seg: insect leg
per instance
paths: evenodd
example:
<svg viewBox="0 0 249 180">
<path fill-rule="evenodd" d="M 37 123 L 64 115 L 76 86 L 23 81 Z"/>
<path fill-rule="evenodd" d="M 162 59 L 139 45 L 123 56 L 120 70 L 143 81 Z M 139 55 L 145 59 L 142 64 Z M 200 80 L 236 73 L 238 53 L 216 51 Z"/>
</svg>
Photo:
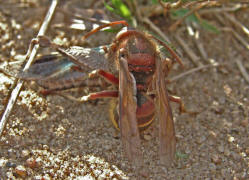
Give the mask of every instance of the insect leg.
<svg viewBox="0 0 249 180">
<path fill-rule="evenodd" d="M 117 86 L 119 85 L 119 79 L 116 77 L 111 73 L 105 71 L 101 69 L 96 69 L 98 70 L 95 70 L 88 74 L 89 78 L 96 77 L 94 76 L 98 75 L 102 77 L 109 82 Z"/>
<path fill-rule="evenodd" d="M 175 60 L 183 67 L 184 67 L 184 66 L 179 56 L 175 53 L 173 49 L 168 46 L 167 44 L 156 37 L 151 35 L 150 37 L 151 37 L 156 40 L 156 41 L 167 49 Z"/>
<path fill-rule="evenodd" d="M 118 91 L 114 90 L 112 91 L 102 91 L 88 94 L 88 95 L 80 97 L 81 98 L 76 98 L 67 94 L 62 93 L 58 92 L 53 92 L 51 93 L 56 94 L 73 101 L 81 102 L 85 102 L 91 100 L 93 100 L 101 98 L 111 98 L 116 97 L 114 98 L 118 97 Z"/>
<path fill-rule="evenodd" d="M 184 113 L 187 112 L 183 103 L 180 97 L 171 95 L 169 95 L 169 100 L 171 101 L 179 104 L 179 109 L 180 113 Z"/>
<path fill-rule="evenodd" d="M 104 79 L 112 84 L 116 85 L 117 87 L 119 84 L 119 79 L 116 77 L 111 73 L 105 71 L 101 69 L 96 69 L 98 70 L 94 70 L 88 74 L 89 79 L 90 78 L 93 78 L 97 76 L 100 76 L 104 78 Z M 73 68 L 73 70 L 79 71 L 83 71 L 79 68 L 81 67 L 75 66 L 71 67 Z"/>
<path fill-rule="evenodd" d="M 172 67 L 174 63 L 174 61 L 173 61 L 169 58 L 165 58 L 162 62 L 162 68 L 163 72 L 167 72 L 166 76 L 168 74 Z"/>
<path fill-rule="evenodd" d="M 89 94 L 80 98 L 81 103 L 82 102 L 90 100 L 92 100 L 100 98 L 107 98 L 114 97 L 118 97 L 118 91 L 114 90 L 115 91 L 103 91 L 92 93 Z"/>
</svg>

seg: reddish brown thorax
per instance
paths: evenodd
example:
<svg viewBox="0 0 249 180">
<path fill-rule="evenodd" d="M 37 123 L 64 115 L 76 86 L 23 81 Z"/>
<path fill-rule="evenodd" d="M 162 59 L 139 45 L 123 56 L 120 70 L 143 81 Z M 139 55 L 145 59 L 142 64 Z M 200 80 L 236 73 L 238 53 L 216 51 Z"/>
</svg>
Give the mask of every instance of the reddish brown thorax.
<svg viewBox="0 0 249 180">
<path fill-rule="evenodd" d="M 128 62 L 128 65 L 138 68 L 134 69 L 130 69 L 138 72 L 139 71 L 153 70 L 153 66 L 155 65 L 155 57 L 156 47 L 144 34 L 134 30 L 128 30 L 126 31 L 121 31 L 117 36 L 115 40 L 115 45 L 114 52 L 117 52 L 119 56 L 122 56 L 126 58 Z"/>
</svg>

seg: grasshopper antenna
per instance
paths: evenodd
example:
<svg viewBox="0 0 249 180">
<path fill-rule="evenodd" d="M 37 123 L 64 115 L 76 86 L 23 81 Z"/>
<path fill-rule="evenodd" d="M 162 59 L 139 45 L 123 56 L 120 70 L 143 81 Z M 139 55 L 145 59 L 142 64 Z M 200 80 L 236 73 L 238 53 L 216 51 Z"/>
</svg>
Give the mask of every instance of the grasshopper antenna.
<svg viewBox="0 0 249 180">
<path fill-rule="evenodd" d="M 123 25 L 128 27 L 128 23 L 125 21 L 113 21 L 115 22 L 111 22 L 107 24 L 105 24 L 96 28 L 89 32 L 81 38 L 84 40 L 90 36 L 104 28 L 117 25 L 122 24 L 123 24 Z"/>
</svg>

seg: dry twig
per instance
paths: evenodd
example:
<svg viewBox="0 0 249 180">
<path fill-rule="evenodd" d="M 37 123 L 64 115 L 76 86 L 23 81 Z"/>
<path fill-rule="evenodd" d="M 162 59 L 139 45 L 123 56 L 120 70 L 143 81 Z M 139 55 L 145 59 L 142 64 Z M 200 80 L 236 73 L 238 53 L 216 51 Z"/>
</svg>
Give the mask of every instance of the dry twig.
<svg viewBox="0 0 249 180">
<path fill-rule="evenodd" d="M 189 11 L 189 12 L 185 14 L 182 18 L 177 21 L 172 25 L 171 25 L 169 29 L 170 31 L 174 31 L 177 27 L 180 24 L 189 16 L 200 9 L 206 6 L 214 6 L 219 5 L 219 2 L 213 1 L 206 1 L 204 2 L 197 5 L 199 6 L 197 6 Z"/>
<path fill-rule="evenodd" d="M 183 1 L 179 0 L 178 1 L 174 3 L 166 2 L 162 2 L 162 0 L 159 0 L 159 4 L 164 8 L 164 15 L 166 15 L 170 9 L 174 9 L 179 7 L 182 3 L 182 2 Z"/>
<path fill-rule="evenodd" d="M 221 30 L 229 32 L 233 32 L 232 33 L 237 40 L 242 44 L 246 47 L 245 48 L 249 50 L 249 45 L 243 37 L 239 35 L 236 31 L 229 27 L 224 27 L 226 28 L 221 28 Z M 221 24 L 225 24 L 223 23 L 226 22 L 224 18 L 219 14 L 215 14 L 216 18 L 220 21 Z"/>
<path fill-rule="evenodd" d="M 227 13 L 223 13 L 226 18 L 235 25 L 242 29 L 242 30 L 249 38 L 249 29 L 238 21 L 236 18 Z"/>
<path fill-rule="evenodd" d="M 144 23 L 148 25 L 149 25 L 150 28 L 154 31 L 161 37 L 163 38 L 163 40 L 170 43 L 170 40 L 169 39 L 157 26 L 151 21 L 150 20 L 148 17 L 142 17 L 141 12 L 139 7 L 138 9 L 137 2 L 135 1 L 131 1 L 134 3 L 132 4 L 134 11 L 135 9 L 136 15 L 139 21 Z"/>
<path fill-rule="evenodd" d="M 236 38 L 240 43 L 240 44 L 244 45 L 245 48 L 249 50 L 249 44 L 245 41 L 243 37 L 241 36 L 235 31 L 231 28 L 230 27 L 226 27 L 222 29 L 223 31 L 232 32 L 232 33 L 235 38 L 235 39 L 231 39 L 235 42 L 233 43 L 236 43 L 235 40 Z M 235 60 L 237 66 L 245 80 L 249 83 L 249 76 L 241 61 L 237 57 Z M 216 17 L 222 22 L 224 22 L 224 18 L 218 14 L 216 14 Z M 226 17 L 228 18 L 232 18 L 229 20 L 234 22 L 232 23 L 238 23 L 236 19 L 233 17 Z M 239 52 L 240 51 L 239 47 L 236 45 L 235 44 L 235 48 L 237 48 Z M 244 26 L 239 23 L 239 24 L 236 25 L 241 27 L 241 28 Z"/>
<path fill-rule="evenodd" d="M 13 108 L 20 91 L 23 84 L 23 80 L 19 80 L 17 83 L 16 87 L 13 90 L 11 94 L 10 98 L 3 114 L 2 118 L 0 122 L 0 136 L 1 136 L 6 123 L 9 116 Z M 53 0 L 48 11 L 43 23 L 38 33 L 38 36 L 43 35 L 44 35 L 46 31 L 50 21 L 54 13 L 55 9 L 57 5 L 58 0 Z M 31 65 L 39 47 L 39 45 L 35 45 L 31 53 L 28 61 L 23 70 L 27 70 L 30 66 Z"/>
<path fill-rule="evenodd" d="M 215 65 L 211 64 L 209 65 L 204 65 L 191 69 L 190 70 L 176 76 L 170 79 L 169 82 L 177 81 L 179 79 L 185 76 L 201 70 L 212 67 L 216 67 L 220 65 Z"/>
<path fill-rule="evenodd" d="M 204 9 L 199 11 L 199 14 L 203 15 L 203 14 L 218 13 L 230 12 L 234 12 L 240 9 L 246 8 L 249 6 L 245 4 L 237 4 L 231 7 L 224 7 L 218 8 Z"/>
<path fill-rule="evenodd" d="M 196 46 L 200 53 L 203 59 L 203 60 L 207 61 L 208 57 L 207 53 L 206 52 L 202 42 L 201 42 L 199 38 L 195 37 L 194 36 L 194 41 Z"/>
<path fill-rule="evenodd" d="M 195 30 L 190 26 L 192 25 L 188 25 L 187 28 L 188 31 L 190 36 L 193 37 L 194 42 L 201 55 L 203 60 L 207 61 L 208 57 L 208 56 L 204 48 L 203 44 L 200 40 L 200 33 L 197 28 L 196 30 L 195 28 Z"/>
<path fill-rule="evenodd" d="M 240 71 L 245 80 L 249 83 L 249 75 L 243 65 L 240 59 L 238 58 L 235 59 L 236 64 L 238 67 L 238 68 Z M 240 52 L 241 52 L 241 50 L 238 45 L 234 45 L 237 50 Z M 232 39 L 234 42 L 234 44 L 236 43 L 234 39 Z M 242 52 L 241 54 L 243 55 Z"/>
<path fill-rule="evenodd" d="M 249 43 L 246 42 L 242 36 L 241 36 L 235 31 L 231 28 L 225 27 L 227 28 L 223 28 L 222 30 L 230 32 L 232 32 L 232 33 L 237 40 L 242 44 L 246 47 L 245 48 L 249 50 Z"/>
<path fill-rule="evenodd" d="M 240 59 L 237 58 L 235 61 L 241 73 L 245 80 L 249 83 L 249 75 L 243 65 Z"/>
<path fill-rule="evenodd" d="M 156 26 L 152 21 L 151 22 L 149 18 L 145 17 L 146 18 L 142 18 L 141 21 L 146 24 L 150 26 L 149 27 L 153 30 L 158 34 L 159 34 L 159 36 L 163 38 L 163 40 L 169 43 L 170 43 L 170 42 L 169 38 Z"/>
<path fill-rule="evenodd" d="M 177 42 L 181 45 L 183 49 L 190 58 L 195 65 L 197 66 L 201 66 L 204 65 L 200 62 L 200 58 L 189 48 L 187 44 L 179 35 L 180 34 L 177 34 L 174 36 Z"/>
</svg>

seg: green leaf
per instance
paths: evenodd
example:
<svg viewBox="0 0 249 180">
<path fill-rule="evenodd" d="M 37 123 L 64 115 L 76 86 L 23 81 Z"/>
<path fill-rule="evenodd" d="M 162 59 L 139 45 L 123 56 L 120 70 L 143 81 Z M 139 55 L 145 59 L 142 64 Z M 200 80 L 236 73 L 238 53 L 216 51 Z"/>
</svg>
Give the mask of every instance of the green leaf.
<svg viewBox="0 0 249 180">
<path fill-rule="evenodd" d="M 186 9 L 182 8 L 180 9 L 171 11 L 172 20 L 173 19 L 179 19 L 183 17 L 188 13 L 189 13 L 189 9 Z M 187 22 L 188 21 L 193 21 L 198 23 L 198 18 L 193 14 L 192 14 L 186 17 Z"/>
<path fill-rule="evenodd" d="M 185 14 L 189 12 L 189 10 L 187 9 L 182 8 L 177 10 L 172 10 L 171 13 L 172 19 L 177 19 L 182 18 Z"/>
<path fill-rule="evenodd" d="M 190 155 L 182 153 L 178 151 L 176 153 L 176 157 L 180 159 L 187 159 L 189 156 Z"/>
<path fill-rule="evenodd" d="M 133 20 L 132 19 L 131 13 L 127 6 L 121 1 L 123 0 L 111 0 L 111 3 L 113 7 L 112 7 L 106 3 L 104 3 L 105 7 L 110 11 L 115 13 L 128 20 L 129 21 Z"/>
<path fill-rule="evenodd" d="M 176 0 L 163 0 L 163 2 L 168 3 L 166 2 L 170 2 L 173 3 L 178 1 Z"/>
<path fill-rule="evenodd" d="M 114 12 L 114 9 L 105 2 L 104 3 L 104 4 L 107 10 L 111 11 L 109 12 Z"/>
<path fill-rule="evenodd" d="M 220 33 L 219 29 L 218 29 L 213 25 L 208 22 L 208 21 L 201 19 L 200 21 L 195 14 L 192 14 L 186 17 L 186 21 L 193 22 L 197 23 L 198 24 L 203 28 L 208 31 L 213 32 L 217 34 Z M 172 11 L 171 14 L 172 19 L 179 19 L 185 16 L 189 11 L 188 9 L 183 9 L 183 8 L 181 9 Z"/>
<path fill-rule="evenodd" d="M 209 22 L 205 20 L 201 20 L 200 25 L 205 29 L 211 32 L 213 32 L 217 34 L 221 33 L 220 32 L 220 30 L 213 25 L 209 23 Z"/>
<path fill-rule="evenodd" d="M 117 33 L 123 28 L 107 28 L 109 29 L 105 29 L 102 31 L 107 32 L 113 33 Z"/>
<path fill-rule="evenodd" d="M 173 3 L 179 1 L 177 0 L 161 0 L 166 3 L 169 2 Z M 183 3 L 194 1 L 198 1 L 196 0 L 182 0 Z M 153 4 L 157 4 L 158 2 L 158 0 L 151 0 Z"/>
<path fill-rule="evenodd" d="M 200 0 L 181 0 L 182 4 L 189 2 L 196 2 L 200 1 L 201 2 Z"/>
</svg>

